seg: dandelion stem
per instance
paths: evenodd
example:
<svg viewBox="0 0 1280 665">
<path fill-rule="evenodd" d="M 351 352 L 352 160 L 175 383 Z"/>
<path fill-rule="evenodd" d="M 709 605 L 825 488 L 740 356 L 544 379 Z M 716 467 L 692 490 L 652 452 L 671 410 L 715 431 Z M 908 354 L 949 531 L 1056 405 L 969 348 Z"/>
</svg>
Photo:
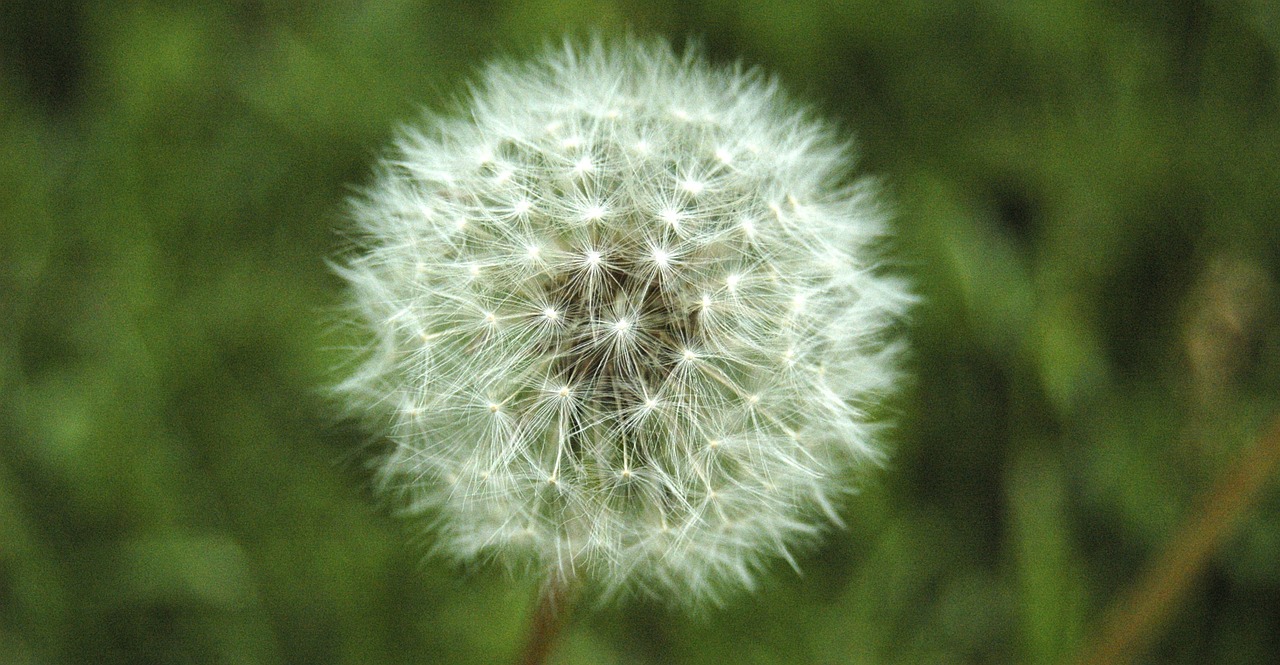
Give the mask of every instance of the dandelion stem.
<svg viewBox="0 0 1280 665">
<path fill-rule="evenodd" d="M 1232 533 L 1234 525 L 1255 501 L 1280 466 L 1280 417 L 1278 417 L 1252 447 L 1244 452 L 1220 477 L 1199 510 L 1194 513 L 1170 541 L 1166 549 L 1138 579 L 1130 590 L 1113 604 L 1099 632 L 1099 639 L 1076 662 L 1082 664 L 1120 664 L 1132 661 L 1154 638 L 1215 552 Z"/>
<path fill-rule="evenodd" d="M 541 588 L 538 595 L 537 605 L 531 618 L 530 628 L 523 652 L 517 662 L 521 665 L 544 665 L 559 635 L 567 622 L 569 611 L 568 602 L 568 582 L 553 575 Z"/>
</svg>

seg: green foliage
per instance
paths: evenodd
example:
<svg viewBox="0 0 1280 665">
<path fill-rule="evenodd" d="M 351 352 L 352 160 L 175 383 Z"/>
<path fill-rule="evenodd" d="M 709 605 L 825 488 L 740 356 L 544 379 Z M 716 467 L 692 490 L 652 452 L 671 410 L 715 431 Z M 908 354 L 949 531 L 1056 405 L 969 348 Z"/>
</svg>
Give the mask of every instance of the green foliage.
<svg viewBox="0 0 1280 665">
<path fill-rule="evenodd" d="M 346 353 L 331 325 L 342 285 L 325 264 L 342 246 L 344 201 L 398 125 L 426 108 L 444 109 L 487 56 L 526 53 L 567 30 L 699 35 L 716 61 L 744 60 L 778 73 L 787 87 L 858 132 L 865 171 L 881 174 L 896 204 L 900 257 L 926 298 L 912 326 L 914 387 L 893 407 L 901 414 L 891 466 L 845 510 L 849 527 L 800 560 L 803 576 L 781 571 L 757 594 L 691 621 L 645 601 L 580 613 L 557 653 L 559 662 L 819 663 L 1060 662 L 1092 637 L 1103 610 L 1194 508 L 1198 498 L 1280 403 L 1280 15 L 1264 0 L 1199 3 L 973 2 L 525 0 L 486 2 L 17 2 L 0 4 L 0 524 L 0 663 L 486 663 L 514 656 L 534 590 L 482 568 L 461 571 L 420 559 L 421 541 L 369 496 L 365 433 L 336 417 L 323 392 Z M 1148 654 L 1151 663 L 1270 662 L 1280 650 L 1280 496 L 1274 480 Z"/>
</svg>

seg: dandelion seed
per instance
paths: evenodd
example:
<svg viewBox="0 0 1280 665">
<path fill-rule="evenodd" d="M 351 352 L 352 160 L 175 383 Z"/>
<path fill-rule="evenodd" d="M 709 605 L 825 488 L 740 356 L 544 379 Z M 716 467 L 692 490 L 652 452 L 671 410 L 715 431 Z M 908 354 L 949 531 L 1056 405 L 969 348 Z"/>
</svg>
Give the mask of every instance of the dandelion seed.
<svg viewBox="0 0 1280 665">
<path fill-rule="evenodd" d="M 594 222 L 602 220 L 606 214 L 606 210 L 604 206 L 598 205 L 591 205 L 583 213 L 583 221 Z"/>
<path fill-rule="evenodd" d="M 679 211 L 672 208 L 665 208 L 659 214 L 659 218 L 670 227 L 674 228 L 678 228 L 683 217 L 683 216 Z"/>
</svg>

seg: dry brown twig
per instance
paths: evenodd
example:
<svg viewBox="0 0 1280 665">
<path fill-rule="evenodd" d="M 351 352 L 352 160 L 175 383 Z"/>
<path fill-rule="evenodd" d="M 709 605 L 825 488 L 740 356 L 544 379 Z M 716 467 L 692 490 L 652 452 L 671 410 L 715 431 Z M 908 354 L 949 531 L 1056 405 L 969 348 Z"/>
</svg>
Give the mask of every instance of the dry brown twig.
<svg viewBox="0 0 1280 665">
<path fill-rule="evenodd" d="M 1246 450 L 1222 474 L 1203 502 L 1170 540 L 1164 551 L 1156 557 L 1128 591 L 1113 603 L 1097 633 L 1098 639 L 1074 662 L 1084 665 L 1117 665 L 1130 662 L 1159 635 L 1161 629 L 1215 553 L 1233 533 L 1235 524 L 1257 500 L 1280 466 L 1280 417 L 1276 417 L 1252 447 Z"/>
</svg>

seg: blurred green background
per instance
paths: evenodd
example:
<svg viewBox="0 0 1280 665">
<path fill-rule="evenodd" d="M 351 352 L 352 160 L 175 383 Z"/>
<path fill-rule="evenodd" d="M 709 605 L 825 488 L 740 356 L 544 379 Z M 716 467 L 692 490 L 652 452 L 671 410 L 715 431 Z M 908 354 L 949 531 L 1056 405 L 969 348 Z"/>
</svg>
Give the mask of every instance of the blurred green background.
<svg viewBox="0 0 1280 665">
<path fill-rule="evenodd" d="M 1169 540 L 1219 474 L 1251 442 L 1280 400 L 1280 5 L 1269 0 L 1163 2 L 748 0 L 488 0 L 480 2 L 56 2 L 4 0 L 0 4 L 0 663 L 495 663 L 517 653 L 535 589 L 483 567 L 459 571 L 423 558 L 426 537 L 390 516 L 371 493 L 361 454 L 370 434 L 336 417 L 322 390 L 345 354 L 331 330 L 343 286 L 325 263 L 339 249 L 345 202 L 399 125 L 426 108 L 445 108 L 489 56 L 531 54 L 566 31 L 699 36 L 715 62 L 743 60 L 777 73 L 790 90 L 859 135 L 862 171 L 882 176 L 897 212 L 898 255 L 925 298 L 911 326 L 913 382 L 897 401 L 892 461 L 847 508 L 848 526 L 801 559 L 802 576 L 782 565 L 760 592 L 695 618 L 642 599 L 578 614 L 553 659 L 561 663 L 1057 663 L 1094 638 L 1106 608 Z M 1280 487 L 1271 482 L 1140 660 L 1152 663 L 1275 663 L 1280 653 Z"/>
</svg>

